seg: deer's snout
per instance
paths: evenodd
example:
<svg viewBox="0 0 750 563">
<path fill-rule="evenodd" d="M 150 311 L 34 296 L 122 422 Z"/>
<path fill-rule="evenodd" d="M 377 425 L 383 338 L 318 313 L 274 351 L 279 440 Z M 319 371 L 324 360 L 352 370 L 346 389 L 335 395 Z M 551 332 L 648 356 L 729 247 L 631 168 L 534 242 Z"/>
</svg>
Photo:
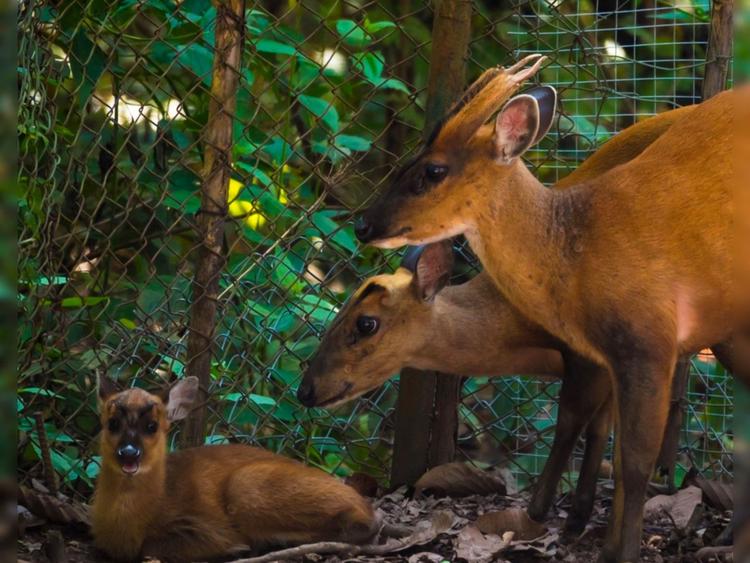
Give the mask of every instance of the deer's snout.
<svg viewBox="0 0 750 563">
<path fill-rule="evenodd" d="M 122 460 L 136 460 L 140 457 L 142 453 L 141 449 L 132 444 L 126 444 L 117 448 L 117 456 Z"/>
<path fill-rule="evenodd" d="M 312 378 L 305 376 L 299 387 L 297 394 L 298 401 L 307 407 L 314 407 L 316 403 L 315 388 Z"/>
<path fill-rule="evenodd" d="M 374 229 L 373 224 L 363 216 L 360 216 L 357 220 L 354 228 L 356 237 L 362 242 L 366 243 L 374 239 L 373 238 Z"/>
</svg>

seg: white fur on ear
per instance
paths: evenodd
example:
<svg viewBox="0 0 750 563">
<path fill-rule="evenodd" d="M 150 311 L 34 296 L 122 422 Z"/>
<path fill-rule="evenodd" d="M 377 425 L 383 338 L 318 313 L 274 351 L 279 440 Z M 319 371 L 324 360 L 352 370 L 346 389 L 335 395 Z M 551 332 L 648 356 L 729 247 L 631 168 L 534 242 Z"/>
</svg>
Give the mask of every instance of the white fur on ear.
<svg viewBox="0 0 750 563">
<path fill-rule="evenodd" d="M 183 419 L 187 417 L 198 397 L 199 385 L 198 377 L 190 376 L 179 381 L 173 385 L 169 392 L 167 404 L 167 419 L 170 421 L 175 421 Z"/>
<path fill-rule="evenodd" d="M 534 144 L 539 130 L 540 118 L 539 104 L 535 98 L 527 94 L 522 94 L 511 99 L 505 106 L 498 115 L 495 122 L 495 143 L 497 151 L 497 157 L 503 164 L 508 164 L 523 154 Z"/>
</svg>

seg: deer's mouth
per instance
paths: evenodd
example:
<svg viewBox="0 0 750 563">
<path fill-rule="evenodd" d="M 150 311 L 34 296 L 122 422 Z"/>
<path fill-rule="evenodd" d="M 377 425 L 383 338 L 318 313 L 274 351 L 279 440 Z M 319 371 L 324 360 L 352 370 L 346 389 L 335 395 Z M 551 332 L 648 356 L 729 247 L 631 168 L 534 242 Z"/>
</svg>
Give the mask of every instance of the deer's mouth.
<svg viewBox="0 0 750 563">
<path fill-rule="evenodd" d="M 137 460 L 135 461 L 121 461 L 121 468 L 123 472 L 128 475 L 134 475 L 138 472 L 140 464 Z"/>
<path fill-rule="evenodd" d="M 317 407 L 328 407 L 333 405 L 347 398 L 347 395 L 352 388 L 354 383 L 348 382 L 344 386 L 341 392 L 333 396 L 318 403 Z"/>
<path fill-rule="evenodd" d="M 119 448 L 117 454 L 117 459 L 123 472 L 127 475 L 134 475 L 139 471 L 141 456 L 141 448 L 130 445 L 126 445 L 126 446 Z"/>
<path fill-rule="evenodd" d="M 395 249 L 412 243 L 410 239 L 406 235 L 412 231 L 412 227 L 406 226 L 393 233 L 371 241 L 369 244 L 378 248 L 387 249 Z"/>
</svg>

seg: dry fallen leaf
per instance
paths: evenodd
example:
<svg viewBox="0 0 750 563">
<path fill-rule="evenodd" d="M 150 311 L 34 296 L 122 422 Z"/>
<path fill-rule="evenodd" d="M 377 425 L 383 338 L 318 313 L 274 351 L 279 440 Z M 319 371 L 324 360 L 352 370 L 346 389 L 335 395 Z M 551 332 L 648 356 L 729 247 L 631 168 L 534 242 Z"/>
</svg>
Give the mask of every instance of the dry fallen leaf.
<svg viewBox="0 0 750 563">
<path fill-rule="evenodd" d="M 35 491 L 35 490 L 20 486 L 18 489 L 18 504 L 26 507 L 30 512 L 51 522 L 63 524 L 75 524 L 88 527 L 89 523 L 89 516 L 87 506 L 66 497 L 56 496 Z"/>
<path fill-rule="evenodd" d="M 543 536 L 547 531 L 546 527 L 542 524 L 531 519 L 524 509 L 514 508 L 505 510 L 487 513 L 478 517 L 476 524 L 478 529 L 485 534 L 494 534 L 501 535 L 509 531 L 514 533 L 514 539 L 520 541 L 527 541 Z"/>
<path fill-rule="evenodd" d="M 706 503 L 710 506 L 724 512 L 725 511 L 733 510 L 734 506 L 733 491 L 733 485 L 716 480 L 707 479 L 699 473 L 693 468 L 687 474 L 682 486 L 691 485 L 699 487 L 704 492 Z"/>
<path fill-rule="evenodd" d="M 395 552 L 404 550 L 414 546 L 423 545 L 429 543 L 439 535 L 449 530 L 456 523 L 456 517 L 453 513 L 442 511 L 433 514 L 429 520 L 421 521 L 416 524 L 414 533 L 407 537 L 395 539 L 391 538 L 385 543 L 394 545 L 388 552 Z"/>
<path fill-rule="evenodd" d="M 415 495 L 427 493 L 441 496 L 460 497 L 476 494 L 486 495 L 495 493 L 505 495 L 507 490 L 505 482 L 502 478 L 461 462 L 454 462 L 438 466 L 425 473 L 415 484 Z"/>
<path fill-rule="evenodd" d="M 652 518 L 659 515 L 663 512 L 669 514 L 675 525 L 679 529 L 684 529 L 688 526 L 695 511 L 702 501 L 702 492 L 700 488 L 694 486 L 690 486 L 672 495 L 658 495 L 653 497 L 646 502 L 644 508 L 644 516 L 647 518 Z"/>
<path fill-rule="evenodd" d="M 512 534 L 503 537 L 493 534 L 484 535 L 475 525 L 470 525 L 461 530 L 458 536 L 456 544 L 456 556 L 461 559 L 464 559 L 472 563 L 486 563 L 494 560 L 496 555 L 508 547 L 512 539 Z"/>
<path fill-rule="evenodd" d="M 712 563 L 727 561 L 733 561 L 733 546 L 717 546 L 719 547 L 710 546 L 708 547 L 704 547 L 696 552 L 695 557 L 699 562 Z"/>
</svg>

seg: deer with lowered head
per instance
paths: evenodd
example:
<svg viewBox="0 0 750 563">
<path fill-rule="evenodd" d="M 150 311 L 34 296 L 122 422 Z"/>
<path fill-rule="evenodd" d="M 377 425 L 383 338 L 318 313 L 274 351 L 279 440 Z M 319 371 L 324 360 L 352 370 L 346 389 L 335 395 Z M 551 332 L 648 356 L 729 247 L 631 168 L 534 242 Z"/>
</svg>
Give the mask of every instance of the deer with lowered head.
<svg viewBox="0 0 750 563">
<path fill-rule="evenodd" d="M 616 488 L 610 525 L 601 561 L 635 561 L 639 558 L 644 496 L 659 450 L 669 408 L 669 392 L 676 358 L 750 331 L 750 270 L 747 266 L 748 233 L 746 201 L 741 199 L 733 171 L 732 115 L 743 93 L 728 90 L 706 101 L 678 121 L 634 159 L 561 191 L 544 188 L 519 158 L 548 130 L 554 115 L 556 93 L 549 87 L 546 102 L 525 94 L 509 99 L 516 89 L 539 69 L 544 58 L 531 56 L 508 69 L 492 69 L 481 75 L 430 138 L 416 159 L 395 175 L 393 182 L 363 215 L 355 230 L 360 240 L 385 248 L 433 242 L 464 233 L 496 287 L 520 313 L 581 356 L 604 368 L 610 376 L 614 398 Z"/>
<path fill-rule="evenodd" d="M 299 400 L 308 407 L 332 404 L 351 399 L 378 386 L 404 367 L 444 371 L 469 376 L 481 374 L 503 375 L 521 373 L 563 378 L 558 421 L 553 447 L 528 509 L 532 518 L 542 520 L 554 499 L 555 490 L 579 434 L 586 427 L 586 450 L 573 506 L 566 521 L 566 532 L 579 533 L 588 521 L 593 505 L 598 468 L 609 436 L 611 386 L 605 371 L 583 361 L 558 340 L 525 319 L 502 296 L 484 272 L 462 285 L 443 288 L 450 277 L 453 260 L 450 244 L 436 243 L 409 250 L 397 273 L 375 276 L 365 281 L 335 319 L 310 363 L 298 392 Z M 587 178 L 592 178 L 617 165 L 632 159 L 668 129 L 678 119 L 694 110 L 695 106 L 686 106 L 642 121 L 625 130 L 607 143 L 571 174 L 556 184 L 558 190 Z M 545 89 L 532 89 L 528 95 L 546 95 Z"/>
<path fill-rule="evenodd" d="M 238 444 L 196 447 L 167 454 L 167 434 L 170 424 L 185 417 L 197 397 L 198 379 L 187 377 L 174 384 L 165 395 L 152 394 L 138 388 L 119 391 L 111 380 L 101 377 L 99 384 L 100 413 L 102 426 L 100 445 L 102 465 L 95 489 L 92 511 L 92 532 L 97 547 L 115 560 L 132 561 L 150 555 L 166 561 L 199 561 L 274 545 L 329 540 L 364 542 L 375 533 L 375 518 L 370 504 L 353 489 L 321 471 L 261 449 Z"/>
</svg>

